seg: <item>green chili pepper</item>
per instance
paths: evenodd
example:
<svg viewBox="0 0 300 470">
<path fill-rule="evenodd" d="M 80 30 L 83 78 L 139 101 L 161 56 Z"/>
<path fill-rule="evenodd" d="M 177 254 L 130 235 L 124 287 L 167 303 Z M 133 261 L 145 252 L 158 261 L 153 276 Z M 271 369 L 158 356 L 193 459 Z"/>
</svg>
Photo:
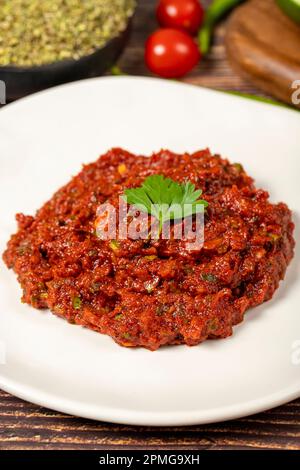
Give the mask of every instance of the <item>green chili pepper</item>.
<svg viewBox="0 0 300 470">
<path fill-rule="evenodd" d="M 218 280 L 216 276 L 210 273 L 201 273 L 201 279 L 204 281 L 215 283 Z"/>
<path fill-rule="evenodd" d="M 114 251 L 118 251 L 119 247 L 120 247 L 120 243 L 116 240 L 111 240 L 109 244 L 110 248 Z"/>
<path fill-rule="evenodd" d="M 244 171 L 244 169 L 242 165 L 243 164 L 238 163 L 234 163 L 233 165 L 238 172 L 240 173 Z"/>
<path fill-rule="evenodd" d="M 276 1 L 278 5 L 286 15 L 287 15 L 294 21 L 300 24 L 300 0 L 276 0 Z"/>
<path fill-rule="evenodd" d="M 76 310 L 80 309 L 82 304 L 82 302 L 79 296 L 75 296 L 72 301 L 73 308 Z"/>
<path fill-rule="evenodd" d="M 243 2 L 245 0 L 214 0 L 211 4 L 207 9 L 205 13 L 204 21 L 199 31 L 198 36 L 198 41 L 201 53 L 204 55 L 208 53 L 210 47 L 214 26 L 228 13 L 236 6 Z"/>
<path fill-rule="evenodd" d="M 115 319 L 116 320 L 120 320 L 124 317 L 123 316 L 120 312 L 120 314 L 118 314 L 114 317 Z"/>
<path fill-rule="evenodd" d="M 110 40 L 116 37 L 126 28 L 129 19 L 133 14 L 137 0 L 0 0 L 0 66 L 7 66 L 11 65 L 29 67 L 70 59 L 76 60 L 84 56 L 92 54 L 97 49 L 102 47 Z"/>
</svg>

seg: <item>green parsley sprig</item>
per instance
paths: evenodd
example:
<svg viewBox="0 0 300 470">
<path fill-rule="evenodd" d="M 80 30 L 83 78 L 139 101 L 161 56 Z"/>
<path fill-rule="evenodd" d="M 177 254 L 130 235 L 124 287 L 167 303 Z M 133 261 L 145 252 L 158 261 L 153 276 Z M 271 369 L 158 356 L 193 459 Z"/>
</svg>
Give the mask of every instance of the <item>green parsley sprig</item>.
<svg viewBox="0 0 300 470">
<path fill-rule="evenodd" d="M 181 219 L 199 213 L 203 213 L 208 204 L 205 200 L 199 199 L 202 193 L 201 189 L 195 189 L 195 185 L 189 181 L 184 183 L 179 183 L 162 175 L 153 175 L 146 178 L 140 187 L 125 189 L 124 194 L 128 204 L 133 205 L 138 209 L 155 217 L 159 222 L 159 234 L 161 233 L 163 225 L 166 221 Z"/>
</svg>

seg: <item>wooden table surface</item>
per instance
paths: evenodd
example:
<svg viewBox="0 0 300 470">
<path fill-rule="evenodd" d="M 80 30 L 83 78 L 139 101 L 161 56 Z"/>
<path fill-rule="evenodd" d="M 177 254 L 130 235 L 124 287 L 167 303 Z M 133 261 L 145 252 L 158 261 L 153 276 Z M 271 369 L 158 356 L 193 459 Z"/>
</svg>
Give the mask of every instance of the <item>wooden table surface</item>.
<svg viewBox="0 0 300 470">
<path fill-rule="evenodd" d="M 193 84 L 223 90 L 232 90 L 264 96 L 267 96 L 257 88 L 244 80 L 236 73 L 232 69 L 227 61 L 224 43 L 224 39 L 226 24 L 225 20 L 216 29 L 214 37 L 214 42 L 210 54 L 195 67 L 191 73 L 181 81 Z M 155 17 L 155 8 L 156 0 L 138 0 L 138 6 L 134 23 L 132 36 L 129 44 L 119 63 L 120 66 L 124 72 L 133 75 L 150 75 L 144 63 L 144 44 L 148 35 L 158 27 Z M 202 0 L 202 5 L 208 5 L 211 0 Z"/>
<path fill-rule="evenodd" d="M 220 424 L 200 426 L 159 428 L 114 425 L 96 422 L 61 414 L 26 402 L 0 391 L 0 449 L 96 449 L 100 450 L 119 449 L 215 449 L 300 449 L 300 399 L 275 409 L 250 417 Z M 190 83 L 218 89 L 238 91 L 263 95 L 260 91 L 242 79 L 232 70 L 227 61 L 223 43 L 226 21 L 217 28 L 214 45 L 210 54 L 184 81 Z M 130 43 L 118 64 L 125 73 L 137 75 L 148 75 L 143 62 L 143 44 L 148 34 L 156 28 L 154 13 L 155 0 L 140 0 Z"/>
</svg>

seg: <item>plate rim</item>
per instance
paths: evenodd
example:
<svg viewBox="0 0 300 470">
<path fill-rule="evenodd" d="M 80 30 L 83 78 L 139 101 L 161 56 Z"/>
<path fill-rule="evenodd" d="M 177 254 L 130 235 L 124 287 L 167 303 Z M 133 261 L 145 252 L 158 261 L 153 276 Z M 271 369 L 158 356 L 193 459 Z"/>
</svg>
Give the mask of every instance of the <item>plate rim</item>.
<svg viewBox="0 0 300 470">
<path fill-rule="evenodd" d="M 88 404 L 68 398 L 62 398 L 53 393 L 48 393 L 39 389 L 39 387 L 27 385 L 17 380 L 7 378 L 0 368 L 0 388 L 6 392 L 31 403 L 63 413 L 98 421 L 105 421 L 117 424 L 145 426 L 187 426 L 221 422 L 248 416 L 276 407 L 300 397 L 300 382 L 260 398 L 233 405 L 217 407 L 206 410 L 156 412 L 148 411 L 136 411 L 123 408 L 110 407 L 93 404 Z M 239 100 L 244 102 L 246 106 L 253 106 L 257 108 L 268 108 L 273 107 L 273 112 L 277 112 L 271 103 L 247 100 L 247 98 L 222 91 L 182 82 L 172 82 L 154 77 L 134 76 L 108 76 L 91 78 L 59 85 L 30 95 L 6 105 L 1 110 L 1 114 L 14 108 L 29 100 L 37 100 L 44 95 L 56 93 L 57 89 L 80 87 L 82 82 L 133 81 L 151 82 L 168 84 L 170 86 L 197 89 L 209 95 L 221 95 L 230 101 Z M 278 112 L 285 113 L 295 112 L 297 110 L 276 106 Z"/>
</svg>

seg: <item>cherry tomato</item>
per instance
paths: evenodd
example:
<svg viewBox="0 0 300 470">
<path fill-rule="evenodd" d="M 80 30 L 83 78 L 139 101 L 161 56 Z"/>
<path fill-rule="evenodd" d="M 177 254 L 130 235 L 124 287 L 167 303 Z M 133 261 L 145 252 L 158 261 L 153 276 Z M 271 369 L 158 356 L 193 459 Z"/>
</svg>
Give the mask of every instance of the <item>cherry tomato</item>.
<svg viewBox="0 0 300 470">
<path fill-rule="evenodd" d="M 192 34 L 196 34 L 203 20 L 204 14 L 204 9 L 198 0 L 160 0 L 156 12 L 158 21 L 161 26 L 185 30 Z"/>
<path fill-rule="evenodd" d="M 148 67 L 152 72 L 165 78 L 178 78 L 184 75 L 192 69 L 198 62 L 200 58 L 200 52 L 194 40 L 186 33 L 179 30 L 167 28 L 163 28 L 156 31 L 147 39 L 145 51 L 145 60 Z"/>
</svg>

